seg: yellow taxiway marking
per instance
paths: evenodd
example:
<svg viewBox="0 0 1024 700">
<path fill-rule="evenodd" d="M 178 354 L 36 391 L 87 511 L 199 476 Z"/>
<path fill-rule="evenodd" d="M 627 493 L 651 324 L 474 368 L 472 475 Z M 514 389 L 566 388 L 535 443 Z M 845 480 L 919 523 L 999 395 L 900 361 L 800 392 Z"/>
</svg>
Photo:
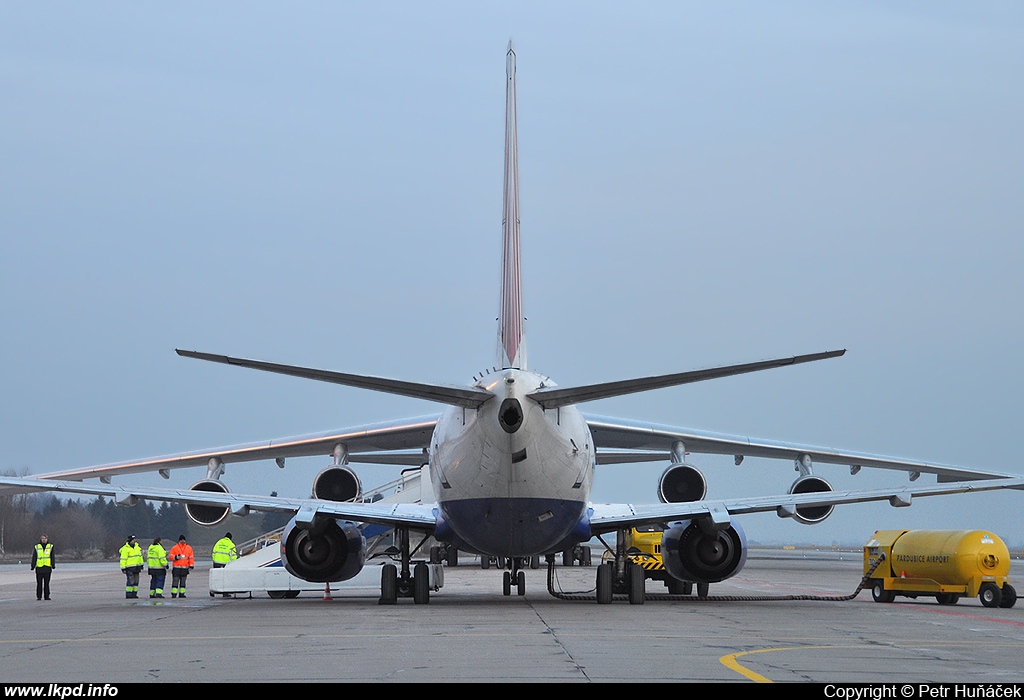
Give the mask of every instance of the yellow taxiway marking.
<svg viewBox="0 0 1024 700">
<path fill-rule="evenodd" d="M 820 646 L 796 646 L 759 649 L 727 655 L 719 659 L 722 664 L 753 681 L 760 683 L 774 683 L 770 679 L 742 666 L 736 659 L 747 655 L 771 652 L 817 649 L 844 649 L 867 648 L 875 645 L 824 645 Z"/>
</svg>

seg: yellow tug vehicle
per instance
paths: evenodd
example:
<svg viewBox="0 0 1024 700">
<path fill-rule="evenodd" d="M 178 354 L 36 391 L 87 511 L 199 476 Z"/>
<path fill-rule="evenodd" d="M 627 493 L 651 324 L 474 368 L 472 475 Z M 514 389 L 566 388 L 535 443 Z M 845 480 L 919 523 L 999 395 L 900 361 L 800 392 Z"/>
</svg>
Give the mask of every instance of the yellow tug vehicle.
<svg viewBox="0 0 1024 700">
<path fill-rule="evenodd" d="M 1010 556 L 1007 546 L 996 534 L 980 530 L 878 530 L 864 546 L 864 571 L 867 576 L 881 556 L 886 557 L 871 574 L 870 585 L 873 599 L 877 602 L 890 603 L 899 595 L 907 597 L 934 596 L 940 604 L 953 605 L 963 596 L 972 597 L 977 596 L 983 605 L 990 608 L 1012 608 L 1016 601 L 1016 592 L 1009 582 Z"/>
</svg>

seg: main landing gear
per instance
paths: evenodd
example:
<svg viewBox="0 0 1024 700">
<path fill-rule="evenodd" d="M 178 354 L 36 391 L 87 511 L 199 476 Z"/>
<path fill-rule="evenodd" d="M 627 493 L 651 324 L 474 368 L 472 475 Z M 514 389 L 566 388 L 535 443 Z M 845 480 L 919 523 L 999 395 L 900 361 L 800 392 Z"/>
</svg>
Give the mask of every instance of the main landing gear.
<svg viewBox="0 0 1024 700">
<path fill-rule="evenodd" d="M 627 555 L 625 549 L 626 531 L 619 531 L 613 561 L 604 562 L 597 567 L 596 598 L 598 604 L 610 604 L 614 594 L 627 594 L 629 603 L 635 605 L 643 604 L 646 598 L 645 585 L 646 579 L 645 570 L 639 565 L 634 563 Z"/>
<path fill-rule="evenodd" d="M 410 572 L 411 557 L 408 528 L 397 528 L 396 532 L 401 562 L 401 573 L 395 564 L 386 564 L 381 567 L 381 596 L 379 600 L 380 605 L 396 605 L 398 597 L 412 597 L 416 604 L 429 604 L 430 588 L 430 579 L 429 568 L 426 562 L 417 562 Z"/>
</svg>

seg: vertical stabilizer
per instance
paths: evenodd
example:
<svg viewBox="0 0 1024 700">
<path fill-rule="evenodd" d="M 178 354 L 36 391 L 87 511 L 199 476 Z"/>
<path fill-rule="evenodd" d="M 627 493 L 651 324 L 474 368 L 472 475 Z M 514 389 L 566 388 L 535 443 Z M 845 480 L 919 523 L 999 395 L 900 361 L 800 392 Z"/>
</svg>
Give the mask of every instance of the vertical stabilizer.
<svg viewBox="0 0 1024 700">
<path fill-rule="evenodd" d="M 501 301 L 499 319 L 499 341 L 498 358 L 502 367 L 526 369 L 526 354 L 523 327 L 523 314 L 521 290 L 517 135 L 516 112 L 516 57 L 511 40 L 508 46 L 506 68 L 506 123 L 504 177 L 503 232 Z"/>
</svg>

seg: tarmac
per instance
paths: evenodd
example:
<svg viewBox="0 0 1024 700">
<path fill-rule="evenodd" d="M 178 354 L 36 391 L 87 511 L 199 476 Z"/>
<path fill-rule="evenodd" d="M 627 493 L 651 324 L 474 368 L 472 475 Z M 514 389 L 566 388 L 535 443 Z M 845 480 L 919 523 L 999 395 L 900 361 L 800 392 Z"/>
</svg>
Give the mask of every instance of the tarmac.
<svg viewBox="0 0 1024 700">
<path fill-rule="evenodd" d="M 140 600 L 124 599 L 124 579 L 115 563 L 60 564 L 53 574 L 51 601 L 36 601 L 34 575 L 26 565 L 0 565 L 0 683 L 54 683 L 221 682 L 244 683 L 381 682 L 799 682 L 853 684 L 1024 683 L 1024 603 L 1009 609 L 983 607 L 977 598 L 942 607 L 931 597 L 876 604 L 867 590 L 846 601 L 861 581 L 860 553 L 753 551 L 741 575 L 711 587 L 711 600 L 669 599 L 662 583 L 647 581 L 647 593 L 656 599 L 634 606 L 619 597 L 609 606 L 592 602 L 596 568 L 555 567 L 556 589 L 576 595 L 568 601 L 549 594 L 546 569 L 527 570 L 527 595 L 502 596 L 501 571 L 483 570 L 469 557 L 445 571 L 445 585 L 423 606 L 402 598 L 395 606 L 379 606 L 379 568 L 370 565 L 353 581 L 332 587 L 329 595 L 305 592 L 295 599 L 271 599 L 264 593 L 228 598 L 209 596 L 207 567 L 200 565 L 190 578 L 187 599 L 148 600 L 148 576 L 142 575 Z M 1024 563 L 1014 561 L 1010 581 L 1024 581 Z"/>
</svg>

